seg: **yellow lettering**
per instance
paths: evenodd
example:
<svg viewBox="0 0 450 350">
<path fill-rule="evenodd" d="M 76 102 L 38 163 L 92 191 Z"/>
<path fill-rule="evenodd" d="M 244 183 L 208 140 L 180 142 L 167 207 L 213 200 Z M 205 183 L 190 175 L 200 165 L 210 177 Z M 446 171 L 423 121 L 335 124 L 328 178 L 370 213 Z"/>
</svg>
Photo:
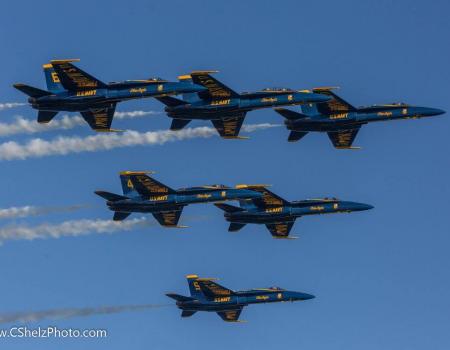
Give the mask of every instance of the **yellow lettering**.
<svg viewBox="0 0 450 350">
<path fill-rule="evenodd" d="M 211 102 L 211 106 L 224 105 L 230 104 L 231 100 L 229 99 L 224 99 L 220 100 L 215 100 Z"/>
<path fill-rule="evenodd" d="M 264 211 L 267 213 L 278 213 L 282 212 L 283 208 L 284 207 L 277 207 L 273 208 L 268 208 Z"/>
<path fill-rule="evenodd" d="M 149 200 L 152 201 L 164 201 L 168 199 L 168 196 L 166 195 L 162 195 L 164 196 L 153 196 L 149 197 Z"/>
</svg>

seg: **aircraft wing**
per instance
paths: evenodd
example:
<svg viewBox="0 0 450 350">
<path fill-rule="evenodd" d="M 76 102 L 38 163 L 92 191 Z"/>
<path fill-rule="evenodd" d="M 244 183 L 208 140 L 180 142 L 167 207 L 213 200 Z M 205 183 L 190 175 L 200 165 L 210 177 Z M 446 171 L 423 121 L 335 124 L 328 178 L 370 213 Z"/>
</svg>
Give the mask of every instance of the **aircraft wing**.
<svg viewBox="0 0 450 350">
<path fill-rule="evenodd" d="M 108 108 L 93 108 L 88 111 L 82 112 L 81 113 L 82 116 L 92 129 L 96 131 L 112 131 L 110 129 L 115 112 L 116 104 L 114 103 Z"/>
<path fill-rule="evenodd" d="M 288 237 L 293 225 L 295 221 L 288 221 L 284 222 L 279 222 L 271 224 L 266 224 L 266 226 L 274 238 L 286 238 Z"/>
<path fill-rule="evenodd" d="M 256 188 L 252 188 L 252 190 L 259 192 L 263 194 L 262 198 L 258 198 L 253 200 L 254 203 L 259 207 L 281 206 L 290 204 L 289 202 L 276 194 L 268 190 L 267 188 L 263 187 L 254 187 Z"/>
<path fill-rule="evenodd" d="M 245 118 L 246 113 L 238 113 L 240 114 L 231 115 L 227 117 L 220 119 L 213 119 L 212 122 L 214 126 L 220 135 L 221 137 L 228 138 L 237 138 Z"/>
<path fill-rule="evenodd" d="M 332 97 L 332 99 L 326 102 L 316 104 L 319 113 L 327 115 L 331 114 L 340 113 L 344 113 L 352 111 L 356 111 L 356 108 L 347 102 L 331 91 L 331 88 L 314 88 L 312 92 L 323 94 Z"/>
<path fill-rule="evenodd" d="M 232 310 L 230 310 L 218 312 L 217 313 L 224 321 L 229 322 L 237 322 L 242 311 L 243 306 L 239 308 Z"/>
<path fill-rule="evenodd" d="M 143 173 L 139 172 L 126 172 L 120 175 L 130 180 L 131 184 L 134 188 L 141 196 L 145 197 L 159 195 L 166 195 L 170 193 L 175 193 L 176 191 L 168 186 Z"/>
<path fill-rule="evenodd" d="M 199 285 L 201 290 L 205 296 L 209 298 L 213 298 L 219 296 L 226 296 L 233 295 L 234 291 L 222 286 L 211 279 L 200 279 L 202 278 L 196 280 Z"/>
<path fill-rule="evenodd" d="M 107 85 L 94 77 L 75 66 L 70 62 L 75 60 L 52 60 L 51 64 L 55 70 L 59 78 L 60 82 L 65 89 L 71 91 L 84 89 L 107 88 Z"/>
<path fill-rule="evenodd" d="M 335 148 L 351 148 L 353 142 L 357 134 L 361 127 L 357 127 L 352 129 L 342 130 L 335 132 L 328 132 L 328 135 Z"/>
<path fill-rule="evenodd" d="M 190 74 L 194 83 L 205 87 L 207 91 L 198 93 L 201 98 L 218 99 L 223 99 L 235 97 L 239 97 L 239 94 L 234 91 L 216 79 L 206 72 L 193 72 Z"/>
<path fill-rule="evenodd" d="M 182 207 L 179 208 L 174 210 L 170 210 L 156 213 L 153 213 L 153 215 L 158 222 L 163 226 L 170 227 L 177 227 L 182 211 Z"/>
</svg>

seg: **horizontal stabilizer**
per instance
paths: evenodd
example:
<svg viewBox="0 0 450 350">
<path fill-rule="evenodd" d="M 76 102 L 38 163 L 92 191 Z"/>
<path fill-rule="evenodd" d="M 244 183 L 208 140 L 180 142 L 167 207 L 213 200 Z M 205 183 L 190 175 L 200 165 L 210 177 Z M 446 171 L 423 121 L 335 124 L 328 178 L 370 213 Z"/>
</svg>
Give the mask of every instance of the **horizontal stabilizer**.
<svg viewBox="0 0 450 350">
<path fill-rule="evenodd" d="M 104 191 L 95 191 L 95 194 L 109 201 L 111 201 L 113 202 L 128 199 L 128 197 L 112 193 Z"/>
<path fill-rule="evenodd" d="M 176 107 L 182 105 L 188 104 L 188 102 L 172 97 L 168 96 L 164 96 L 160 97 L 156 97 L 154 98 L 169 107 Z"/>
<path fill-rule="evenodd" d="M 244 211 L 246 210 L 232 205 L 221 203 L 214 203 L 215 206 L 224 211 L 230 213 Z"/>
<path fill-rule="evenodd" d="M 113 217 L 113 221 L 122 221 L 126 219 L 132 213 L 124 212 L 117 212 L 119 211 L 115 212 Z"/>
<path fill-rule="evenodd" d="M 171 125 L 170 130 L 175 131 L 181 130 L 182 129 L 188 124 L 192 121 L 188 119 L 175 119 L 177 118 L 173 119 Z"/>
<path fill-rule="evenodd" d="M 294 142 L 298 141 L 304 137 L 308 132 L 305 132 L 291 131 L 288 138 L 288 142 Z"/>
<path fill-rule="evenodd" d="M 237 223 L 231 222 L 228 231 L 231 232 L 236 232 L 243 228 L 246 224 L 244 223 Z"/>
<path fill-rule="evenodd" d="M 185 318 L 186 317 L 190 317 L 196 313 L 196 311 L 193 311 L 183 310 L 181 314 L 181 317 Z"/>
<path fill-rule="evenodd" d="M 305 118 L 308 118 L 308 116 L 304 114 L 293 111 L 288 109 L 282 108 L 276 108 L 275 111 L 279 114 L 285 118 L 289 120 L 297 120 Z"/>
<path fill-rule="evenodd" d="M 197 299 L 186 296 L 181 295 L 172 293 L 168 293 L 165 295 L 177 301 L 182 301 L 180 302 L 187 301 L 192 301 Z"/>
<path fill-rule="evenodd" d="M 48 123 L 56 116 L 58 112 L 50 111 L 39 111 L 38 114 L 37 122 L 40 123 L 44 123 L 42 124 Z"/>
<path fill-rule="evenodd" d="M 23 84 L 18 83 L 13 85 L 15 88 L 27 95 L 31 97 L 37 98 L 45 96 L 52 95 L 52 93 L 48 91 L 43 90 Z"/>
</svg>

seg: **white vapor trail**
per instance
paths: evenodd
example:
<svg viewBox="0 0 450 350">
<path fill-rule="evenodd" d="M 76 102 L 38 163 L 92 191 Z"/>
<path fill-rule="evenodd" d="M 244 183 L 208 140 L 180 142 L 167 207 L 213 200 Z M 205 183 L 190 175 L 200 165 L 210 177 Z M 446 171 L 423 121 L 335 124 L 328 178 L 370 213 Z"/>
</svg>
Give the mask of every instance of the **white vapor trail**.
<svg viewBox="0 0 450 350">
<path fill-rule="evenodd" d="M 4 208 L 0 208 L 0 219 L 5 219 L 22 218 L 31 216 L 35 216 L 44 215 L 57 212 L 69 212 L 78 210 L 87 206 L 85 205 L 70 205 L 72 206 L 50 207 L 28 206 L 16 207 Z"/>
<path fill-rule="evenodd" d="M 10 240 L 29 240 L 53 238 L 81 236 L 95 233 L 99 234 L 112 233 L 120 231 L 129 231 L 136 228 L 152 226 L 157 225 L 143 217 L 126 220 L 120 222 L 109 220 L 100 220 L 102 219 L 92 220 L 86 219 L 65 221 L 59 224 L 50 224 L 46 223 L 34 226 L 24 225 L 13 225 L 0 228 L 0 243 Z"/>
<path fill-rule="evenodd" d="M 0 103 L 0 111 L 2 110 L 14 108 L 26 105 L 25 103 L 21 103 L 12 102 L 8 103 Z"/>
<path fill-rule="evenodd" d="M 57 320 L 58 319 L 65 319 L 75 317 L 84 317 L 93 315 L 108 314 L 136 311 L 144 311 L 153 308 L 157 308 L 171 306 L 170 304 L 143 304 L 141 305 L 131 305 L 109 306 L 97 307 L 75 308 L 71 308 L 47 310 L 30 312 L 23 312 L 0 314 L 0 323 L 26 323 L 38 321 L 45 319 Z"/>
<path fill-rule="evenodd" d="M 56 130 L 65 130 L 72 129 L 76 127 L 86 125 L 86 123 L 81 116 L 72 116 L 64 115 L 58 119 L 58 117 L 47 124 L 40 124 L 36 122 L 36 120 L 29 119 L 22 116 L 16 116 L 14 122 L 10 123 L 0 123 L 0 137 L 2 137 L 20 134 L 31 134 L 51 131 Z M 149 115 L 155 115 L 160 114 L 163 112 L 153 111 L 129 111 L 127 112 L 117 112 L 113 115 L 115 119 L 127 119 L 143 117 Z"/>
<path fill-rule="evenodd" d="M 94 152 L 118 148 L 142 145 L 160 145 L 171 142 L 197 138 L 208 138 L 217 135 L 217 131 L 213 128 L 209 127 L 198 127 L 184 129 L 176 132 L 168 130 L 151 131 L 147 132 L 127 131 L 123 133 L 107 134 L 101 134 L 85 137 L 63 137 L 61 136 L 49 141 L 38 138 L 29 141 L 23 144 L 18 143 L 14 141 L 5 142 L 0 144 L 0 160 L 10 160 L 34 158 L 55 155 L 65 155 L 73 153 L 90 152 Z M 281 126 L 277 124 L 263 123 L 244 126 L 243 130 L 249 132 Z"/>
</svg>

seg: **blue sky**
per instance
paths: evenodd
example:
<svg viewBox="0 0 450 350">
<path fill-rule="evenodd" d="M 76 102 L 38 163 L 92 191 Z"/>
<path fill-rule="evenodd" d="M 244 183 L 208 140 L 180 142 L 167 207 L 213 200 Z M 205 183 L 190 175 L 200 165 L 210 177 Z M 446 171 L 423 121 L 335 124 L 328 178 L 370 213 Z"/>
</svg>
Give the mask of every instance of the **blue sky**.
<svg viewBox="0 0 450 350">
<path fill-rule="evenodd" d="M 1 312 L 113 305 L 169 302 L 164 292 L 188 293 L 184 275 L 191 273 L 220 278 L 222 284 L 237 289 L 276 285 L 317 295 L 316 299 L 302 303 L 249 306 L 242 314 L 245 324 L 225 324 L 214 314 L 197 314 L 190 319 L 181 319 L 175 307 L 147 311 L 34 323 L 29 325 L 109 329 L 109 338 L 94 340 L 0 340 L 9 349 L 124 349 L 210 348 L 223 349 L 295 347 L 313 349 L 447 349 L 450 345 L 449 215 L 448 115 L 423 120 L 373 124 L 362 129 L 355 143 L 363 150 L 346 152 L 333 149 L 326 135 L 310 134 L 297 144 L 286 143 L 287 131 L 280 127 L 251 133 L 250 140 L 193 139 L 156 146 L 141 146 L 91 153 L 2 161 L 0 208 L 29 205 L 43 206 L 90 205 L 83 210 L 1 222 L 1 226 L 16 225 L 58 224 L 66 220 L 109 219 L 112 215 L 92 192 L 98 188 L 120 193 L 119 170 L 156 170 L 158 179 L 173 187 L 218 183 L 271 183 L 275 192 L 290 200 L 321 196 L 334 196 L 375 205 L 375 210 L 352 214 L 298 219 L 293 231 L 300 239 L 292 241 L 273 240 L 263 226 L 249 226 L 235 234 L 229 233 L 221 212 L 212 205 L 188 206 L 182 219 L 190 228 L 179 231 L 152 226 L 131 231 L 32 241 L 6 241 L 0 248 L 0 271 L 2 278 Z M 80 58 L 79 66 L 104 81 L 145 78 L 159 76 L 170 79 L 194 69 L 218 69 L 217 77 L 238 92 L 273 86 L 300 88 L 328 85 L 341 85 L 340 95 L 355 105 L 398 101 L 450 110 L 448 87 L 450 51 L 448 44 L 450 6 L 447 1 L 330 1 L 311 2 L 295 1 L 173 1 L 167 2 L 77 1 L 4 1 L 0 6 L 2 91 L 0 102 L 24 102 L 24 96 L 10 86 L 17 81 L 45 88 L 41 64 L 56 58 Z M 171 122 L 165 115 L 114 122 L 114 127 L 143 131 L 167 129 Z M 87 126 L 70 130 L 3 138 L 0 143 L 13 140 L 21 143 L 38 136 L 49 141 L 58 136 L 92 135 Z M 161 111 L 163 106 L 152 99 L 119 104 L 118 111 L 148 110 Z M 246 123 L 280 123 L 280 116 L 270 110 L 250 112 Z M 28 107 L 0 111 L 1 122 L 11 122 L 16 114 L 35 119 L 36 113 Z"/>
</svg>

